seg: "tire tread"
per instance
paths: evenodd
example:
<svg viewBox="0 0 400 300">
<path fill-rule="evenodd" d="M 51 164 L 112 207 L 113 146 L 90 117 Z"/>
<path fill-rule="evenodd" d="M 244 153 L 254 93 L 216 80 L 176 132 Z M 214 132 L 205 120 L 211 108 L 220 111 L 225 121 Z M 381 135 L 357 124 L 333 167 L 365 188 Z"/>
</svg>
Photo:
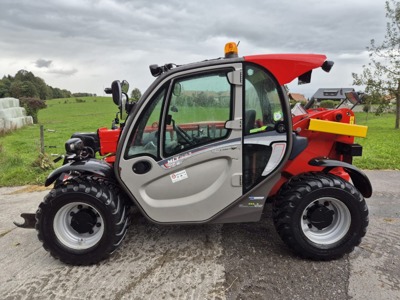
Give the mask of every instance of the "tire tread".
<svg viewBox="0 0 400 300">
<path fill-rule="evenodd" d="M 67 264 L 80 265 L 89 265 L 94 264 L 106 258 L 116 250 L 125 236 L 129 222 L 129 206 L 123 195 L 115 185 L 106 180 L 90 177 L 76 178 L 61 185 L 57 186 L 48 193 L 40 204 L 36 214 L 36 223 L 35 227 L 37 232 L 38 237 L 42 244 L 44 249 L 50 253 L 53 257 L 62 261 Z M 112 235 L 111 242 L 106 245 L 104 249 L 95 255 L 83 255 L 79 257 L 71 255 L 64 255 L 54 245 L 54 241 L 49 239 L 49 235 L 46 231 L 45 226 L 46 215 L 50 212 L 51 208 L 57 200 L 70 193 L 78 193 L 90 196 L 98 200 L 100 205 L 104 206 L 107 211 L 109 211 L 112 219 L 111 228 Z"/>
<path fill-rule="evenodd" d="M 339 258 L 348 253 L 352 252 L 356 246 L 360 244 L 362 239 L 365 235 L 368 224 L 368 209 L 365 201 L 360 192 L 352 185 L 343 179 L 332 174 L 321 173 L 317 172 L 309 172 L 293 177 L 283 185 L 275 200 L 273 211 L 273 219 L 276 230 L 283 241 L 287 245 L 297 254 L 302 257 L 315 260 L 330 260 Z M 297 203 L 303 199 L 306 195 L 319 189 L 328 187 L 343 190 L 352 195 L 355 200 L 356 204 L 361 216 L 361 228 L 356 238 L 351 245 L 344 248 L 344 251 L 339 251 L 336 249 L 326 249 L 323 251 L 310 251 L 298 242 L 298 238 L 294 229 L 294 225 L 297 221 L 292 218 L 296 209 Z"/>
</svg>

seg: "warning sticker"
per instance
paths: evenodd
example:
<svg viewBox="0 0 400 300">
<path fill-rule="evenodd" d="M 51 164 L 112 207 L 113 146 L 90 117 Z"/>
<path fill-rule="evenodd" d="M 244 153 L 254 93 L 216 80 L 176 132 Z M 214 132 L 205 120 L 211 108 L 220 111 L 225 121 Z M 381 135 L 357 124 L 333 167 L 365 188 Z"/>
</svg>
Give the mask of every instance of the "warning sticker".
<svg viewBox="0 0 400 300">
<path fill-rule="evenodd" d="M 170 177 L 172 181 L 172 183 L 174 183 L 187 179 L 188 177 L 186 170 L 182 170 L 182 171 L 177 172 L 170 175 Z"/>
</svg>

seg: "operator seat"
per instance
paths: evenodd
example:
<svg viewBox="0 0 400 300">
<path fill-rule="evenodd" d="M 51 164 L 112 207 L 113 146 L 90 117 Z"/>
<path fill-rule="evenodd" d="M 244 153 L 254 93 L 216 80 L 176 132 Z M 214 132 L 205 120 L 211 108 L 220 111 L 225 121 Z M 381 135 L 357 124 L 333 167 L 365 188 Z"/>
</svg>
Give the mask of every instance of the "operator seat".
<svg viewBox="0 0 400 300">
<path fill-rule="evenodd" d="M 256 111 L 252 109 L 250 110 L 246 110 L 245 113 L 244 131 L 245 134 L 249 134 L 251 129 L 253 129 L 255 125 L 256 115 Z"/>
</svg>

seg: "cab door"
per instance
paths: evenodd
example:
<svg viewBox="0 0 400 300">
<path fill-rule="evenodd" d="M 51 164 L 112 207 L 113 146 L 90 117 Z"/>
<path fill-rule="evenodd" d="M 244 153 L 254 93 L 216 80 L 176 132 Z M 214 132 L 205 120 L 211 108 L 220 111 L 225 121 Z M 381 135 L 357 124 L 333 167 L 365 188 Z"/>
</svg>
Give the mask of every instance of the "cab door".
<svg viewBox="0 0 400 300">
<path fill-rule="evenodd" d="M 290 150 L 291 145 L 290 141 L 292 132 L 291 127 L 291 117 L 288 113 L 289 109 L 288 105 L 289 101 L 285 97 L 284 92 L 275 79 L 272 74 L 259 65 L 253 64 L 244 64 L 243 72 L 244 74 L 244 89 L 243 106 L 244 110 L 243 123 L 243 143 L 244 171 L 243 182 L 244 190 L 249 191 L 258 184 L 271 176 L 282 168 L 284 163 L 287 159 L 287 154 Z"/>
<path fill-rule="evenodd" d="M 124 130 L 129 130 L 121 152 L 122 156 L 119 161 L 120 178 L 147 216 L 156 222 L 205 222 L 242 196 L 243 192 L 242 181 L 243 154 L 242 128 L 241 124 L 243 91 L 240 77 L 242 64 L 237 64 L 210 67 L 178 73 L 165 78 L 143 104 L 141 110 L 136 115 L 131 127 Z"/>
</svg>

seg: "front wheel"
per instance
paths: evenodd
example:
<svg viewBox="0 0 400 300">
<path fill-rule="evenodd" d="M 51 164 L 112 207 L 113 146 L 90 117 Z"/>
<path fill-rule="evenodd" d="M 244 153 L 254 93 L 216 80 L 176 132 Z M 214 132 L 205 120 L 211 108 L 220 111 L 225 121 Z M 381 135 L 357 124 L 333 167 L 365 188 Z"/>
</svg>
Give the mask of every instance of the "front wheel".
<svg viewBox="0 0 400 300">
<path fill-rule="evenodd" d="M 96 263 L 110 255 L 119 245 L 125 235 L 128 223 L 128 208 L 123 198 L 113 186 L 105 181 L 79 178 L 58 186 L 50 192 L 39 206 L 36 215 L 36 227 L 39 239 L 43 244 L 44 248 L 54 257 L 68 264 L 81 265 L 87 265 Z"/>
<path fill-rule="evenodd" d="M 321 260 L 336 259 L 353 250 L 355 246 L 359 245 L 368 225 L 368 210 L 364 198 L 356 188 L 348 182 L 339 177 L 330 174 L 318 173 L 308 173 L 291 178 L 282 188 L 275 201 L 273 213 L 274 223 L 278 233 L 284 242 L 296 253 L 306 258 Z"/>
</svg>

